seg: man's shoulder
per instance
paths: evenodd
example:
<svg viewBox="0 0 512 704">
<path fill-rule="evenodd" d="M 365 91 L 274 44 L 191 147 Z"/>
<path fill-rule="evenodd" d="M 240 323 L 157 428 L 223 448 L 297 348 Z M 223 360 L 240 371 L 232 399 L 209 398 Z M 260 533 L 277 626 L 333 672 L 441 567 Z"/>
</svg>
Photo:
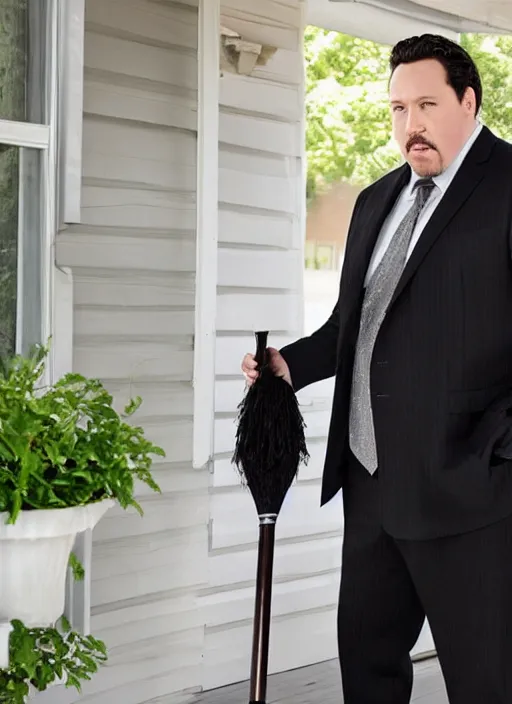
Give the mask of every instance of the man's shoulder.
<svg viewBox="0 0 512 704">
<path fill-rule="evenodd" d="M 494 135 L 496 141 L 495 145 L 494 154 L 505 161 L 510 165 L 512 165 L 512 144 Z"/>
</svg>

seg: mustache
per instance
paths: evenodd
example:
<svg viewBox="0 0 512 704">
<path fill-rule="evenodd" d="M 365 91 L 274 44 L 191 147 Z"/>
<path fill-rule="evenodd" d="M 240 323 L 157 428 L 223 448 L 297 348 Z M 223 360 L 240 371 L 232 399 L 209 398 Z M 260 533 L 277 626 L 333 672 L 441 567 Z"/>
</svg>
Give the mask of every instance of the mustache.
<svg viewBox="0 0 512 704">
<path fill-rule="evenodd" d="M 420 135 L 413 135 L 408 141 L 406 145 L 406 151 L 409 152 L 414 146 L 419 145 L 425 146 L 437 151 L 437 149 L 435 145 Z"/>
</svg>

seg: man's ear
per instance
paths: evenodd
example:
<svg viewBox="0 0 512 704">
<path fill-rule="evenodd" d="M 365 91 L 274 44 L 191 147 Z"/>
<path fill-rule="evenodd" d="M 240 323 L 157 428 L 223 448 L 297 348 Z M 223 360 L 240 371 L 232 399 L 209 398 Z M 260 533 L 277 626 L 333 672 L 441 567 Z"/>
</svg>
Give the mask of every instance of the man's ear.
<svg viewBox="0 0 512 704">
<path fill-rule="evenodd" d="M 477 110 L 476 107 L 476 95 L 474 89 L 470 87 L 468 87 L 465 92 L 462 100 L 462 104 L 465 110 L 472 115 L 476 117 Z"/>
</svg>

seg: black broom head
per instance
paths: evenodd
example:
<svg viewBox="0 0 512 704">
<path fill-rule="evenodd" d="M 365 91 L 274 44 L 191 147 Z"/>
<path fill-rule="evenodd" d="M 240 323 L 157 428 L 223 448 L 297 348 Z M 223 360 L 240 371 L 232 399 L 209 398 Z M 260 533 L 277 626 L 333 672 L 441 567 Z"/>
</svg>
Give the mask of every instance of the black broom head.
<svg viewBox="0 0 512 704">
<path fill-rule="evenodd" d="M 238 408 L 238 423 L 233 461 L 252 495 L 259 515 L 279 513 L 286 494 L 296 476 L 301 462 L 307 462 L 309 457 L 305 439 L 305 424 L 300 411 L 295 393 L 290 385 L 283 379 L 275 375 L 269 365 L 269 354 L 267 350 L 267 342 L 268 332 L 256 332 L 257 344 L 256 361 L 258 365 L 259 376 L 252 386 L 248 388 L 244 397 Z"/>
</svg>

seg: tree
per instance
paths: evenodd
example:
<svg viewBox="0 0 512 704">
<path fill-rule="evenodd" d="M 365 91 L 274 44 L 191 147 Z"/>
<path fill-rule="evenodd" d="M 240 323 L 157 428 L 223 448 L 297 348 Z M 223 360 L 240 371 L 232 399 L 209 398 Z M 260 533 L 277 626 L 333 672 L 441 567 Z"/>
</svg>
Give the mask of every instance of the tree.
<svg viewBox="0 0 512 704">
<path fill-rule="evenodd" d="M 499 136 L 508 141 L 512 141 L 512 37 L 479 35 L 463 35 L 461 41 L 462 46 L 471 54 L 479 69 L 483 84 L 484 96 L 481 117 L 482 121 L 488 126 Z"/>
<path fill-rule="evenodd" d="M 365 186 L 400 163 L 401 157 L 391 137 L 391 119 L 387 101 L 389 47 L 365 40 L 308 26 L 305 36 L 306 80 L 306 96 L 308 176 L 307 185 L 308 199 L 313 198 L 318 188 L 342 180 Z M 481 35 L 463 35 L 461 42 L 474 58 L 480 70 L 484 87 L 484 104 L 481 117 L 486 124 L 504 139 L 512 139 L 512 122 L 510 118 L 512 103 L 512 38 Z"/>
</svg>

